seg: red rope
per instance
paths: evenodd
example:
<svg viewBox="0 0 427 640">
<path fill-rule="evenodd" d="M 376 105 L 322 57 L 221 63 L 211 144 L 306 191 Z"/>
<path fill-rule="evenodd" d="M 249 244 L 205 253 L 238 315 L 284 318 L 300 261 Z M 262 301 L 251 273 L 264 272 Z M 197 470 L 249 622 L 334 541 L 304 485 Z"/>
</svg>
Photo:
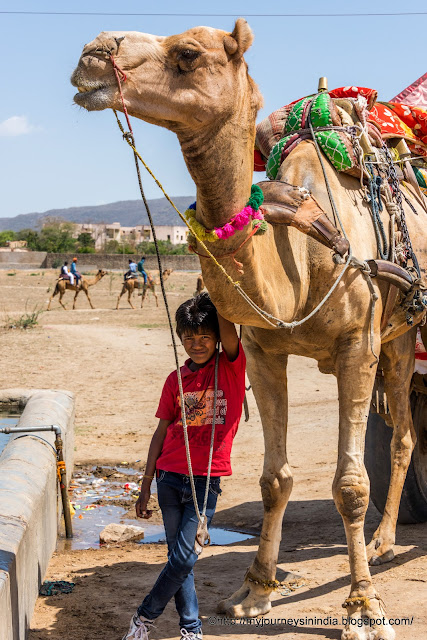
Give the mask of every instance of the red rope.
<svg viewBox="0 0 427 640">
<path fill-rule="evenodd" d="M 127 79 L 126 75 L 115 62 L 113 55 L 110 55 L 110 61 L 111 61 L 116 78 L 118 86 L 123 108 L 124 115 L 125 115 L 129 130 L 129 131 L 133 137 L 133 132 L 129 118 L 126 106 L 125 105 L 121 84 L 122 80 L 124 83 Z"/>
</svg>

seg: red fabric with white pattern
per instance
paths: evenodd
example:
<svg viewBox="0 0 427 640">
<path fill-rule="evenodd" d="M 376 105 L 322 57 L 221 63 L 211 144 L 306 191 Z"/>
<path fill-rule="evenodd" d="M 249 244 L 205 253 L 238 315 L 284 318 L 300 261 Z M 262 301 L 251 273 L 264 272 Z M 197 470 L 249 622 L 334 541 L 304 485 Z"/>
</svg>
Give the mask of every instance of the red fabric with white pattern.
<svg viewBox="0 0 427 640">
<path fill-rule="evenodd" d="M 427 157 L 427 109 L 418 106 L 389 102 L 377 102 L 377 91 L 365 87 L 347 86 L 335 89 L 329 92 L 331 98 L 356 98 L 361 95 L 366 99 L 369 112 L 368 121 L 374 123 L 380 131 L 383 139 L 392 138 L 404 138 L 407 142 L 410 149 L 415 155 Z M 278 141 L 282 135 L 276 131 L 272 125 L 276 122 L 280 124 L 283 118 L 287 113 L 291 105 L 298 101 L 297 100 L 277 111 L 257 125 L 257 136 L 264 145 L 260 145 L 261 151 L 266 153 L 265 142 Z M 262 171 L 265 165 L 263 156 L 257 149 L 255 159 L 255 171 Z M 270 140 L 266 136 L 270 132 Z"/>
</svg>

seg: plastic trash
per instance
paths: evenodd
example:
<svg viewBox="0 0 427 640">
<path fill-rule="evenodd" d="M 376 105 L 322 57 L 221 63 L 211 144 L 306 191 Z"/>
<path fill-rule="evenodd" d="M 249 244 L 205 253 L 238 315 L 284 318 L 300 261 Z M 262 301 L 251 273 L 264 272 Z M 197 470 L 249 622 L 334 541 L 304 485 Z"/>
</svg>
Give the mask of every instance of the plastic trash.
<svg viewBox="0 0 427 640">
<path fill-rule="evenodd" d="M 127 491 L 135 491 L 139 490 L 139 486 L 134 482 L 129 482 L 131 483 L 127 483 L 124 485 L 124 489 Z"/>
</svg>

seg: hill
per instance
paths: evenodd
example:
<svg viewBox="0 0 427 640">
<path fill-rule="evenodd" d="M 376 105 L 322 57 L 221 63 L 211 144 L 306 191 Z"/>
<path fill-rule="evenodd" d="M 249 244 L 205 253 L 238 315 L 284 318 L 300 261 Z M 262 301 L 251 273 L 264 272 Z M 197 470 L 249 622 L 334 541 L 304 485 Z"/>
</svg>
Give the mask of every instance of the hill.
<svg viewBox="0 0 427 640">
<path fill-rule="evenodd" d="M 123 226 L 134 226 L 149 223 L 143 202 L 139 200 L 130 200 L 128 201 L 121 201 L 104 205 L 76 207 L 61 209 L 54 209 L 40 213 L 33 213 L 23 214 L 13 217 L 0 218 L 0 231 L 7 230 L 17 231 L 28 228 L 35 229 L 39 228 L 41 220 L 45 217 L 59 217 L 65 220 L 77 223 L 108 223 L 119 222 Z M 168 201 L 164 198 L 148 200 L 149 206 L 155 225 L 180 225 L 184 224 Z M 189 204 L 195 200 L 195 196 L 182 196 L 172 198 L 178 208 L 182 212 L 186 210 Z"/>
</svg>

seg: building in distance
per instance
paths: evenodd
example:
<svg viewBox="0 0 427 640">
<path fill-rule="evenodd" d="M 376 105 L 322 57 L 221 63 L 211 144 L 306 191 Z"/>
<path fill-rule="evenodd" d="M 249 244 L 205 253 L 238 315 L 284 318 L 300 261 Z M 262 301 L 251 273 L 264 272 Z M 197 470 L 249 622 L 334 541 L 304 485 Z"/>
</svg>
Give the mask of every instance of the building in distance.
<svg viewBox="0 0 427 640">
<path fill-rule="evenodd" d="M 115 241 L 121 244 L 137 245 L 143 242 L 153 242 L 152 228 L 148 225 L 140 225 L 132 227 L 123 226 L 118 222 L 108 224 L 98 223 L 74 223 L 75 229 L 73 236 L 77 237 L 83 233 L 87 233 L 91 235 L 95 242 L 95 249 L 101 251 L 107 246 L 110 241 Z M 177 225 L 155 225 L 155 231 L 157 239 L 169 242 L 174 245 L 183 244 L 187 242 L 188 229 L 186 227 Z"/>
</svg>

